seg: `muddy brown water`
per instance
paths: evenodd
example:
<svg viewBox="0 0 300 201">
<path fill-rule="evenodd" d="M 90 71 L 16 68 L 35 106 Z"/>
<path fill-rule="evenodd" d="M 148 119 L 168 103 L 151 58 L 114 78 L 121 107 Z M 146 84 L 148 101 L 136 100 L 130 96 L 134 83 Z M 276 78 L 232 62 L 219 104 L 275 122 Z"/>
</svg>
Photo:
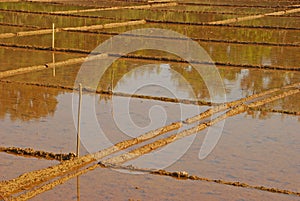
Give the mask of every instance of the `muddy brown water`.
<svg viewBox="0 0 300 201">
<path fill-rule="evenodd" d="M 1 61 L 1 67 L 0 72 L 26 67 L 37 65 L 39 65 L 53 62 L 53 55 L 54 57 L 56 62 L 59 61 L 63 61 L 72 58 L 80 57 L 80 55 L 76 54 L 66 54 L 62 53 L 46 52 L 30 50 L 18 49 L 0 47 L 1 56 L 4 58 Z"/>
<path fill-rule="evenodd" d="M 116 90 L 116 86 L 123 89 L 117 91 L 126 93 L 130 92 L 124 86 L 130 83 L 137 83 L 145 77 L 150 80 L 160 76 L 165 76 L 166 82 L 170 82 L 169 86 L 173 87 L 178 93 L 185 94 L 181 98 L 193 99 L 192 94 L 185 92 L 189 84 L 191 86 L 197 98 L 209 101 L 210 99 L 209 94 L 201 77 L 191 65 L 174 63 L 156 62 L 149 63 L 149 61 L 126 59 L 120 59 L 108 68 L 100 81 L 99 90 L 107 90 L 113 85 L 112 89 Z M 246 69 L 227 67 L 218 67 L 218 69 L 223 81 L 228 101 L 230 101 L 254 94 L 269 89 L 297 82 L 300 78 L 300 74 L 297 72 L 287 72 L 283 73 L 279 71 L 270 70 Z M 47 69 L 43 71 L 28 73 L 7 78 L 6 80 L 21 82 L 37 83 L 73 87 L 77 73 L 81 66 L 81 63 L 64 67 L 59 67 L 55 69 L 55 76 L 53 76 L 53 69 Z M 154 87 L 144 91 L 145 95 L 160 96 L 170 96 L 167 94 L 158 94 Z M 91 72 L 102 66 L 96 66 L 90 69 Z"/>
<path fill-rule="evenodd" d="M 281 18 L 273 16 L 269 16 L 259 19 L 248 21 L 236 23 L 237 24 L 242 25 L 261 26 L 274 26 L 292 28 L 296 28 L 300 26 L 300 19 L 296 17 L 281 17 Z"/>
<path fill-rule="evenodd" d="M 223 43 L 219 42 L 213 43 L 209 42 L 198 42 L 206 51 L 215 62 L 238 64 L 245 64 L 263 66 L 271 66 L 290 67 L 294 68 L 298 66 L 299 58 L 294 56 L 295 54 L 299 54 L 299 47 L 283 47 L 248 44 Z M 62 32 L 64 33 L 56 33 L 57 37 L 56 48 L 72 48 L 93 51 L 96 47 L 109 38 L 109 36 L 105 35 L 100 36 L 95 34 L 71 33 Z M 20 37 L 17 38 L 1 39 L 5 43 L 28 45 L 47 47 L 51 47 L 51 40 L 52 36 L 48 34 L 49 35 Z M 137 53 L 141 55 L 154 56 L 163 56 L 161 52 L 144 50 Z M 42 40 L 37 40 L 38 38 L 42 38 Z"/>
<path fill-rule="evenodd" d="M 238 41 L 253 42 L 270 43 L 274 44 L 278 43 L 283 44 L 297 44 L 300 38 L 298 30 L 278 30 L 274 29 L 270 30 L 260 29 L 219 27 L 195 26 L 173 25 L 167 25 L 151 23 L 147 24 L 121 27 L 102 30 L 91 30 L 92 34 L 87 33 L 61 32 L 56 33 L 56 44 L 60 47 L 68 47 L 71 45 L 76 45 L 76 48 L 82 48 L 82 43 L 86 45 L 90 48 L 94 48 L 97 43 L 99 44 L 107 38 L 119 33 L 136 29 L 147 28 L 159 28 L 170 29 L 185 35 L 194 39 L 218 40 L 229 41 Z M 49 33 L 44 35 L 34 36 L 28 36 L 5 39 L 1 39 L 1 41 L 21 44 L 50 46 L 51 44 L 52 37 Z M 8 29 L 0 29 L 7 33 L 14 33 L 18 31 Z M 41 37 L 44 40 L 36 40 Z M 94 32 L 99 32 L 99 34 L 93 33 Z M 88 42 L 81 42 L 83 41 L 90 41 Z"/>
<path fill-rule="evenodd" d="M 22 31 L 30 31 L 34 29 L 32 28 L 20 27 L 6 26 L 1 26 L 0 33 L 16 33 Z"/>
<path fill-rule="evenodd" d="M 99 19 L 85 18 L 87 19 L 81 18 L 77 18 L 75 21 L 73 17 L 63 16 L 45 15 L 41 15 L 26 13 L 19 13 L 15 12 L 3 11 L 2 17 L 0 18 L 0 22 L 7 23 L 22 25 L 33 25 L 38 26 L 44 28 L 52 28 L 52 23 L 55 23 L 55 27 L 60 28 L 65 27 L 86 26 L 86 25 L 103 24 L 113 22 L 113 20 Z"/>
<path fill-rule="evenodd" d="M 212 153 L 204 161 L 198 158 L 199 150 L 206 132 L 200 132 L 184 156 L 166 169 L 173 171 L 186 171 L 192 174 L 217 179 L 222 179 L 232 181 L 240 181 L 256 185 L 262 185 L 297 191 L 298 181 L 293 175 L 297 174 L 298 154 L 297 146 L 298 142 L 297 133 L 299 129 L 299 120 L 297 116 L 289 116 L 278 114 L 262 114 L 258 112 L 254 114 L 243 114 L 226 120 L 221 139 Z M 12 105 L 12 109 L 6 108 L 6 115 L 1 118 L 1 145 L 8 146 L 29 147 L 56 152 L 72 152 L 75 148 L 75 134 L 74 123 L 71 112 L 71 93 L 55 89 L 44 89 L 40 87 L 26 86 L 21 87 L 16 85 L 22 92 L 30 92 L 26 98 L 22 97 L 23 101 L 29 101 L 23 108 L 21 104 L 15 104 L 16 98 L 8 98 L 5 106 Z M 224 196 L 235 198 L 253 196 L 272 198 L 276 200 L 285 199 L 293 200 L 295 198 L 275 194 L 224 186 L 216 184 L 211 184 L 195 181 L 180 181 L 175 179 L 149 175 L 135 175 L 98 168 L 94 171 L 80 177 L 80 193 L 83 199 L 96 199 L 121 200 L 128 196 L 139 196 L 134 198 L 145 199 L 153 197 L 155 191 L 163 193 L 156 199 L 168 199 L 172 198 L 180 200 L 182 196 L 195 197 L 211 197 L 217 199 Z M 142 127 L 149 124 L 149 119 L 145 117 L 153 103 L 162 107 L 167 111 L 168 122 L 178 121 L 178 105 L 169 103 L 163 103 L 146 100 L 131 99 L 131 118 L 137 125 Z M 120 111 L 112 111 L 110 99 L 104 97 L 96 103 L 96 114 L 102 128 L 105 132 L 108 139 L 113 143 L 131 137 L 121 132 L 115 124 L 111 124 L 113 112 L 121 116 Z M 139 167 L 154 168 L 158 167 L 169 160 L 171 154 L 177 154 L 178 147 L 186 145 L 179 142 L 172 145 L 173 149 L 161 149 L 154 155 L 150 154 L 142 157 L 138 160 L 126 163 L 135 165 Z M 51 199 L 58 200 L 66 193 L 72 199 L 76 198 L 76 179 L 72 179 L 66 183 L 36 197 L 35 199 Z M 16 176 L 21 173 L 18 169 L 10 169 L 8 175 Z M 197 108 L 191 106 L 189 116 L 195 115 Z M 115 188 L 115 184 L 119 186 L 116 190 L 117 194 L 111 194 L 108 189 Z M 94 192 L 94 188 L 88 187 L 92 183 L 101 189 Z M 82 154 L 87 153 L 85 148 L 89 150 L 94 148 L 82 146 Z M 3 164 L 9 164 L 9 160 L 2 156 Z M 97 140 L 97 148 L 106 146 Z M 127 179 L 131 181 L 125 185 L 118 185 Z M 228 196 L 226 188 L 236 193 Z M 179 195 L 175 197 L 177 188 L 182 188 Z M 157 183 L 164 185 L 164 189 L 157 187 Z M 83 101 L 93 97 L 85 95 Z M 47 97 L 47 102 L 38 97 Z M 34 165 L 34 170 L 42 167 Z M 15 115 L 12 111 L 16 111 L 20 115 Z M 135 191 L 140 189 L 144 191 L 136 193 Z M 83 132 L 82 138 L 88 133 Z M 49 109 L 44 112 L 41 108 Z M 15 163 L 23 158 L 18 158 Z M 56 97 L 56 101 L 50 97 Z M 64 124 L 58 123 L 64 120 Z M 35 97 L 29 94 L 34 93 Z M 174 185 L 178 186 L 174 190 Z"/>
<path fill-rule="evenodd" d="M 31 11 L 50 12 L 56 11 L 73 10 L 82 9 L 85 7 L 78 6 L 66 5 L 66 6 L 59 4 L 49 3 L 31 2 L 32 3 L 24 2 L 0 2 L 0 7 L 1 9 L 14 10 L 22 10 Z"/>
<path fill-rule="evenodd" d="M 79 178 L 79 193 L 77 194 L 77 178 L 75 178 L 62 185 L 58 186 L 52 190 L 39 195 L 31 200 L 43 200 L 47 199 L 58 200 L 64 199 L 69 200 L 79 200 L 77 196 L 82 200 L 130 200 L 183 200 L 188 198 L 192 200 L 204 199 L 207 200 L 220 200 L 224 199 L 233 200 L 241 200 L 245 199 L 250 200 L 258 200 L 262 199 L 269 200 L 297 200 L 297 197 L 292 197 L 284 195 L 280 195 L 271 193 L 259 192 L 247 189 L 224 186 L 216 184 L 196 181 L 180 180 L 152 175 L 138 175 L 126 174 L 106 169 L 98 169 L 88 173 L 84 176 Z"/>
<path fill-rule="evenodd" d="M 300 114 L 300 95 L 298 94 L 266 104 L 262 107 L 263 111 L 251 111 L 226 119 L 224 129 L 218 123 L 212 130 L 222 129 L 222 136 L 210 155 L 203 160 L 199 159 L 199 151 L 207 134 L 207 130 L 199 132 L 196 137 L 192 136 L 134 160 L 124 164 L 145 168 L 164 168 L 170 171 L 186 171 L 190 174 L 213 179 L 244 182 L 251 185 L 279 188 L 299 192 L 300 184 L 296 177 L 299 173 L 299 115 L 288 115 L 280 112 L 287 111 Z M 70 65 L 33 72 L 0 79 L 0 146 L 29 147 L 56 153 L 67 153 L 76 151 L 76 126 L 72 112 L 72 88 L 81 64 Z M 102 168 L 98 168 L 36 196 L 32 200 L 180 200 L 188 199 L 193 200 L 203 199 L 208 200 L 298 200 L 297 196 L 285 195 L 201 181 L 180 180 L 168 177 Z M 95 117 L 100 127 L 95 126 L 86 112 L 90 105 L 82 107 L 83 113 L 81 155 L 97 151 L 110 145 L 139 135 L 164 124 L 168 124 L 194 115 L 209 108 L 208 106 L 177 103 L 147 99 L 84 93 L 83 102 L 95 99 Z M 141 83 L 145 80 L 164 84 L 165 88 L 154 85 L 139 88 L 135 93 L 158 97 L 177 97 L 183 99 L 196 99 L 210 101 L 209 92 L 201 78 L 189 64 L 145 60 L 119 59 L 105 71 L 97 89 L 131 94 L 130 87 Z M 271 12 L 284 8 L 267 8 L 269 1 L 219 1 L 202 1 L 213 5 L 184 5 L 156 9 L 178 9 L 221 12 L 236 12 L 236 15 L 201 14 L 154 11 L 135 9 L 89 13 L 80 13 L 80 15 L 94 15 L 107 17 L 146 18 L 187 22 L 209 21 L 234 18 L 240 15 Z M 299 47 L 279 47 L 268 45 L 244 45 L 232 43 L 210 42 L 199 42 L 215 61 L 242 64 L 284 66 L 282 67 L 299 67 Z M 168 28 L 196 38 L 258 42 L 299 44 L 299 31 L 284 29 L 262 29 L 227 27 L 170 25 L 149 23 L 145 25 L 99 30 L 107 32 L 117 33 L 137 28 L 150 27 Z M 227 101 L 231 101 L 270 89 L 300 82 L 300 72 L 237 68 L 226 66 L 217 66 L 224 84 Z M 30 14 L 2 11 L 0 22 L 7 23 L 51 27 L 54 21 L 58 27 L 79 26 L 115 22 L 110 20 Z M 53 52 L 6 48 L 0 48 L 2 61 L 0 71 L 9 70 L 52 62 Z M 57 161 L 31 158 L 0 153 L 0 181 L 12 179 L 23 173 L 47 167 L 58 163 Z M 76 6 L 27 2 L 7 3 L 0 3 L 0 8 L 47 12 L 89 8 L 77 5 L 88 5 L 105 7 L 123 5 L 140 5 L 146 2 L 75 1 Z M 92 50 L 111 35 L 97 34 L 61 32 L 56 34 L 56 47 Z M 240 25 L 263 26 L 300 27 L 296 17 L 270 17 L 239 23 Z M 0 42 L 51 47 L 51 34 L 45 35 L 1 39 Z M 56 62 L 87 55 L 55 52 L 53 58 Z M 6 26 L 1 26 L 0 33 L 8 33 L 28 30 L 30 28 Z M 166 56 L 165 52 L 141 51 L 137 54 Z M 271 6 L 287 6 L 298 1 L 281 1 Z M 129 112 L 120 107 L 129 101 Z M 237 6 L 216 6 L 216 4 L 234 4 Z M 98 66 L 90 68 L 90 73 L 97 70 Z M 100 136 L 99 127 L 105 135 Z M 278 110 L 278 112 L 268 112 L 268 110 Z M 76 91 L 74 98 L 79 98 Z"/>
<path fill-rule="evenodd" d="M 71 105 L 72 91 L 65 91 L 57 89 L 34 86 L 28 86 L 21 84 L 9 84 L 1 83 L 2 93 L 1 97 L 2 107 L 1 117 L 3 122 L 1 127 L 4 131 L 2 139 L 2 146 L 19 146 L 24 147 L 28 146 L 37 149 L 46 150 L 56 152 L 72 152 L 74 149 L 75 132 L 72 117 Z M 167 90 L 154 86 L 143 87 L 135 93 L 153 96 L 173 97 L 175 92 L 178 98 L 187 99 L 199 99 L 210 101 L 209 94 L 199 75 L 190 69 L 188 65 L 168 64 L 163 64 L 159 63 L 150 65 L 148 62 L 137 62 L 121 59 L 109 68 L 100 82 L 99 89 L 109 90 L 111 77 L 113 74 L 113 90 L 117 92 L 130 93 L 127 89 L 130 85 L 134 85 L 146 78 L 150 81 L 154 81 L 160 77 L 164 77 Z M 224 83 L 228 102 L 234 100 L 256 93 L 295 82 L 299 80 L 299 73 L 292 72 L 283 74 L 277 71 L 266 71 L 262 74 L 261 70 L 251 70 L 232 68 L 218 68 Z M 53 69 L 49 69 L 42 71 L 9 77 L 6 80 L 24 83 L 35 83 L 72 87 L 80 64 L 66 67 L 58 67 L 54 78 L 53 73 Z M 155 104 L 159 105 L 170 112 L 171 111 L 169 123 L 180 120 L 180 118 L 177 113 L 178 104 L 144 99 L 133 99 L 130 108 L 132 114 L 132 118 L 140 126 L 146 126 L 149 122 L 148 114 L 147 110 Z M 113 121 L 112 116 L 114 107 L 109 96 L 103 96 L 96 95 L 97 118 L 104 121 L 103 125 L 108 126 L 105 131 L 110 131 L 115 142 L 119 141 L 117 136 L 122 136 L 122 133 L 117 129 L 115 124 L 108 123 Z M 300 108 L 298 96 L 285 98 L 284 101 L 277 101 L 268 105 L 269 108 L 298 112 Z M 272 114 L 265 112 L 258 113 L 248 114 L 255 119 L 270 119 Z M 119 101 L 129 99 L 125 97 L 116 97 Z M 196 115 L 197 109 L 195 111 L 185 117 Z M 85 96 L 87 100 L 93 96 L 87 94 Z M 190 108 L 198 108 L 198 106 L 189 105 Z M 8 136 L 4 134 L 7 133 L 15 133 Z M 61 121 L 67 122 L 60 126 Z M 190 86 L 190 91 L 185 90 Z M 22 141 L 17 140 L 22 136 Z M 123 110 L 122 115 L 126 115 Z M 285 114 L 281 116 L 285 119 Z M 27 133 L 25 138 L 23 133 Z M 54 143 L 58 141 L 61 143 Z"/>
<path fill-rule="evenodd" d="M 224 6 L 200 6 L 182 5 L 178 5 L 180 6 L 171 7 L 173 6 L 163 8 L 161 9 L 168 10 L 180 10 L 187 11 L 206 12 L 222 12 L 226 13 L 226 12 L 230 13 L 234 13 L 239 15 L 243 15 L 247 14 L 251 15 L 252 14 L 258 14 L 270 12 L 271 12 L 277 9 L 271 8 L 252 8 L 234 7 L 226 7 L 226 11 L 224 10 Z"/>
<path fill-rule="evenodd" d="M 155 20 L 174 21 L 175 18 L 177 22 L 205 22 L 221 20 L 232 18 L 236 18 L 236 15 L 231 15 L 211 14 L 207 13 L 203 14 L 187 13 L 180 13 L 168 12 L 156 10 L 155 11 L 149 10 L 119 9 L 121 10 L 111 11 L 103 11 L 93 12 L 81 13 L 81 15 L 92 16 L 114 17 L 120 18 L 123 19 L 141 19 L 142 15 L 142 19 Z M 239 15 L 242 16 L 244 15 Z"/>
<path fill-rule="evenodd" d="M 297 44 L 300 38 L 300 31 L 296 30 L 269 29 L 260 29 L 256 28 L 256 29 L 251 28 L 231 27 L 196 26 L 175 24 L 166 24 L 150 23 L 146 23 L 148 24 L 114 28 L 103 30 L 98 30 L 99 32 L 112 33 L 120 33 L 136 29 L 147 28 L 161 28 L 170 29 L 185 35 L 192 38 L 201 38 L 214 40 L 228 40 L 256 42 L 275 43 L 286 43 Z"/>
<path fill-rule="evenodd" d="M 32 171 L 44 168 L 58 163 L 57 161 L 53 161 L 41 159 L 31 158 L 24 158 L 4 153 L 0 153 L 1 174 L 2 173 L 6 173 L 1 175 L 0 181 L 2 181 L 16 178 L 18 176 L 29 171 Z"/>
</svg>

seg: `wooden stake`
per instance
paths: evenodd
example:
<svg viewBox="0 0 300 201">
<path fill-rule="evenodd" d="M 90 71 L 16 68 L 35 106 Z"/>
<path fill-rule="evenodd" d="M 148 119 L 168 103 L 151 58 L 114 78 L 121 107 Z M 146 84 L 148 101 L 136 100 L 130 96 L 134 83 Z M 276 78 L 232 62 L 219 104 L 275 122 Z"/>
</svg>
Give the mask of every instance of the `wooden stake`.
<svg viewBox="0 0 300 201">
<path fill-rule="evenodd" d="M 53 22 L 52 27 L 52 51 L 55 47 L 55 25 Z"/>
<path fill-rule="evenodd" d="M 80 153 L 80 151 L 79 153 L 80 149 L 80 119 L 82 100 L 82 85 L 80 82 L 79 87 L 79 96 L 78 111 L 78 115 L 77 130 L 77 150 L 76 155 L 78 159 Z"/>
</svg>

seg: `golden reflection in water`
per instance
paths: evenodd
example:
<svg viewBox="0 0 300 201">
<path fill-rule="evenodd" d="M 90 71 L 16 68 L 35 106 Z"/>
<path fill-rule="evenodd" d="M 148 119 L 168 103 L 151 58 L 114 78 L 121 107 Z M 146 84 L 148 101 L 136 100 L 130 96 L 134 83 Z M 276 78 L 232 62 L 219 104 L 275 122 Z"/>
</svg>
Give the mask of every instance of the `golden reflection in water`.
<svg viewBox="0 0 300 201">
<path fill-rule="evenodd" d="M 77 176 L 77 201 L 80 201 L 80 176 Z"/>
<path fill-rule="evenodd" d="M 53 77 L 57 76 L 56 75 L 56 73 L 55 64 L 54 66 L 55 62 L 55 55 L 53 51 L 52 56 L 53 70 Z"/>
<path fill-rule="evenodd" d="M 57 106 L 57 97 L 59 90 L 49 88 L 16 84 L 0 83 L 0 118 L 8 117 L 12 120 L 19 119 L 25 121 L 53 115 Z M 300 73 L 296 72 L 290 72 L 274 71 L 268 70 L 264 71 L 252 69 L 247 69 L 223 67 L 218 67 L 220 74 L 225 84 L 227 96 L 233 99 L 238 99 L 244 96 L 248 96 L 259 92 L 293 83 L 300 79 Z M 158 68 L 163 62 L 156 62 L 158 67 L 150 71 L 136 70 L 144 65 L 149 64 L 149 61 L 139 61 L 127 59 L 119 59 L 111 65 L 104 74 L 99 83 L 98 89 L 107 90 L 113 90 L 117 84 L 121 85 L 125 75 L 129 80 L 134 80 L 135 76 L 147 76 L 151 73 L 161 73 L 162 68 Z M 74 65 L 55 69 L 46 69 L 42 71 L 10 77 L 9 80 L 23 82 L 34 82 L 46 84 L 69 86 L 73 86 L 79 67 Z M 170 68 L 180 74 L 181 77 L 175 74 L 170 74 L 168 82 L 175 86 L 178 91 L 186 92 L 187 82 L 192 88 L 198 100 L 209 100 L 209 93 L 200 75 L 191 67 L 187 64 L 183 64 L 169 63 Z M 300 106 L 299 95 L 288 97 L 278 101 L 268 104 L 268 108 L 274 108 L 300 112 Z M 111 99 L 111 96 L 99 96 L 99 101 L 103 100 L 107 101 Z M 267 117 L 266 113 L 261 113 L 260 117 Z M 139 73 L 130 73 L 134 70 Z M 52 56 L 54 63 L 56 58 Z M 52 76 L 54 71 L 55 77 Z M 152 95 L 157 96 L 154 92 Z"/>
<path fill-rule="evenodd" d="M 42 117 L 46 117 L 50 115 L 54 115 L 58 103 L 57 98 L 59 91 L 55 89 L 39 87 L 37 86 L 30 86 L 18 84 L 6 83 L 0 83 L 0 119 L 4 119 L 6 117 L 13 121 L 20 120 L 24 121 L 28 121 L 32 119 L 38 119 Z"/>
</svg>

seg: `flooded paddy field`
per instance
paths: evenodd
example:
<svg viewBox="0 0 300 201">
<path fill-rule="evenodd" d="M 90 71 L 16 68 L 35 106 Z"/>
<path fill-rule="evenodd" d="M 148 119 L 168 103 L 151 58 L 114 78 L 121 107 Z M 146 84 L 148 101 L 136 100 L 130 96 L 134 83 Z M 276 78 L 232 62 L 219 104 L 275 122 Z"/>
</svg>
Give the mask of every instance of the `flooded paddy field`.
<svg viewBox="0 0 300 201">
<path fill-rule="evenodd" d="M 10 48 L 2 47 L 0 48 L 1 54 L 5 59 L 2 60 L 1 64 L 1 68 L 0 72 L 17 69 L 21 67 L 25 67 L 44 64 L 51 63 L 53 62 L 53 56 L 55 60 L 56 61 L 64 61 L 68 59 L 73 58 L 79 57 L 82 55 L 78 54 L 70 54 L 54 52 L 39 51 L 31 50 L 27 50 L 15 48 Z"/>
<path fill-rule="evenodd" d="M 243 22 L 238 23 L 236 24 L 243 25 L 260 26 L 264 25 L 265 26 L 275 26 L 273 25 L 280 27 L 295 28 L 295 29 L 299 27 L 300 23 L 300 19 L 297 17 L 290 16 L 284 17 L 279 18 L 274 16 L 271 16 L 260 19 Z"/>
<path fill-rule="evenodd" d="M 300 192 L 299 174 L 300 168 L 299 150 L 300 110 L 300 73 L 299 56 L 300 50 L 299 1 L 209 1 L 174 1 L 170 2 L 140 1 L 58 1 L 51 2 L 33 1 L 0 2 L 0 48 L 1 56 L 0 81 L 0 199 L 9 200 L 209 200 L 299 200 Z M 200 46 L 207 56 L 193 61 L 195 51 L 195 44 Z M 172 30 L 182 35 L 155 34 L 158 29 Z M 145 47 L 123 52 L 122 48 L 133 47 L 143 40 Z M 82 102 L 80 123 L 77 122 L 79 96 Z M 81 132 L 79 148 L 76 137 L 78 124 Z M 107 52 L 97 47 L 101 44 L 107 44 Z M 135 30 L 146 28 L 147 32 L 136 34 Z M 189 37 L 195 43 L 186 43 L 184 36 Z M 83 88 L 83 95 L 79 95 L 79 82 Z M 114 42 L 118 39 L 118 34 L 122 34 L 121 43 Z M 181 52 L 175 44 L 181 44 Z M 149 45 L 149 40 L 157 45 Z"/>
<path fill-rule="evenodd" d="M 22 26 L 27 25 L 25 26 L 30 26 L 34 25 L 43 28 L 50 28 L 52 27 L 52 23 L 55 23 L 55 26 L 59 28 L 68 27 L 82 26 L 98 24 L 103 24 L 111 22 L 113 22 L 113 20 L 105 19 L 98 19 L 86 18 L 88 19 L 81 18 L 74 20 L 74 18 L 72 17 L 67 17 L 69 16 L 64 17 L 56 15 L 38 15 L 34 13 L 25 13 L 9 11 L 3 11 L 2 10 L 3 16 L 0 20 L 0 22 L 5 23 L 14 24 Z"/>
<path fill-rule="evenodd" d="M 2 25 L 4 26 L 0 26 L 4 29 L 1 29 L 1 33 L 16 33 L 22 31 L 30 31 L 35 29 L 32 27 L 18 27 L 6 25 Z"/>
</svg>

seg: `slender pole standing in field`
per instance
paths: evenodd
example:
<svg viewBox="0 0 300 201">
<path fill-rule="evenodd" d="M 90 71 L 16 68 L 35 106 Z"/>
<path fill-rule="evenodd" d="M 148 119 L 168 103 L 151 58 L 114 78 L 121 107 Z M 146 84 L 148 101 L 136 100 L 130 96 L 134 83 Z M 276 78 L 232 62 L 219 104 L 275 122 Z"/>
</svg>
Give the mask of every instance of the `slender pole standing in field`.
<svg viewBox="0 0 300 201">
<path fill-rule="evenodd" d="M 80 82 L 79 87 L 79 96 L 78 111 L 78 115 L 77 130 L 77 150 L 76 154 L 77 158 L 79 157 L 80 143 L 80 119 L 82 100 L 82 85 Z"/>
<path fill-rule="evenodd" d="M 54 50 L 55 46 L 55 42 L 54 44 L 55 38 L 55 25 L 56 24 L 52 23 L 52 50 Z"/>
</svg>

